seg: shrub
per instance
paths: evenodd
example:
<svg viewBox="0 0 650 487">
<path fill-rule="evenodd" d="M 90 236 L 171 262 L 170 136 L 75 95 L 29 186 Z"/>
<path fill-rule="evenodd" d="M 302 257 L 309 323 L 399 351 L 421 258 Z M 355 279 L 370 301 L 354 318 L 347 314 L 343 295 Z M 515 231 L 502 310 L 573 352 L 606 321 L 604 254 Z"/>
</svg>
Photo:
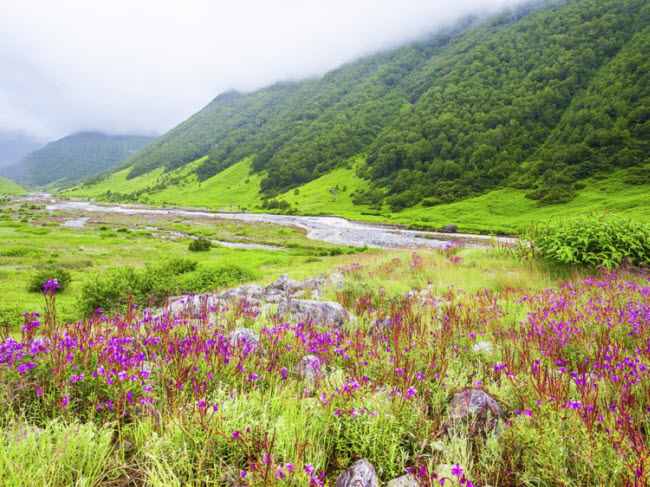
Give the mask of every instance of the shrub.
<svg viewBox="0 0 650 487">
<path fill-rule="evenodd" d="M 204 251 L 208 251 L 212 245 L 211 241 L 203 237 L 198 237 L 200 238 L 192 240 L 188 246 L 188 250 L 195 252 Z"/>
<path fill-rule="evenodd" d="M 180 275 L 189 272 L 195 271 L 197 267 L 198 262 L 191 259 L 185 258 L 175 258 L 168 261 L 162 263 L 155 267 L 167 274 L 174 275 Z"/>
<path fill-rule="evenodd" d="M 63 292 L 68 285 L 72 281 L 72 277 L 69 271 L 60 266 L 54 265 L 38 271 L 30 276 L 28 283 L 28 290 L 31 292 L 43 292 L 43 283 L 56 278 L 60 287 L 58 292 Z"/>
<path fill-rule="evenodd" d="M 231 264 L 207 267 L 185 275 L 179 281 L 179 289 L 188 292 L 202 293 L 212 291 L 217 288 L 235 285 L 255 278 L 254 272 L 245 267 Z"/>
<path fill-rule="evenodd" d="M 650 264 L 650 226 L 619 217 L 590 215 L 556 220 L 540 225 L 529 233 L 529 239 L 534 250 L 544 258 L 568 264 L 594 266 L 617 267 L 627 262 L 638 266 Z"/>
</svg>

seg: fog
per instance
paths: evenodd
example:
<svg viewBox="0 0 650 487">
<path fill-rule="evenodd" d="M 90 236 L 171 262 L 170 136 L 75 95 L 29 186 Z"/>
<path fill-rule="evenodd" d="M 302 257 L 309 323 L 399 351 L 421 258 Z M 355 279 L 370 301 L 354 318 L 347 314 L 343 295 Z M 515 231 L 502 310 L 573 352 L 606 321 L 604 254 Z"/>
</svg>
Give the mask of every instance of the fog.
<svg viewBox="0 0 650 487">
<path fill-rule="evenodd" d="M 469 14 L 486 15 L 524 1 L 520 0 L 234 0 L 58 0 L 0 0 L 0 130 L 19 130 L 50 140 L 81 130 L 99 130 L 108 133 L 161 134 L 200 109 L 219 93 L 228 89 L 250 91 L 277 81 L 317 76 L 348 61 L 422 37 Z"/>
</svg>

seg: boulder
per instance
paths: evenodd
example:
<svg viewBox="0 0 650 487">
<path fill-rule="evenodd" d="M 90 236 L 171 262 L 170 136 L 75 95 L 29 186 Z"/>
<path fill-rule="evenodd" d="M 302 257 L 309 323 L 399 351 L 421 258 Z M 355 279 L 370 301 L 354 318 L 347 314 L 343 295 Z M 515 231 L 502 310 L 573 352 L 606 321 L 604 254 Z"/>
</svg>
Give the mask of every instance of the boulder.
<svg viewBox="0 0 650 487">
<path fill-rule="evenodd" d="M 337 487 L 379 487 L 379 484 L 376 472 L 374 467 L 367 459 L 363 459 L 356 462 L 351 466 L 340 474 L 336 480 L 334 486 Z"/>
<path fill-rule="evenodd" d="M 408 474 L 392 480 L 387 483 L 386 487 L 419 487 L 420 484 L 414 476 L 410 474 Z"/>
<path fill-rule="evenodd" d="M 457 225 L 453 224 L 447 224 L 449 225 L 445 225 L 442 229 L 442 232 L 447 233 L 456 233 L 458 229 Z"/>
<path fill-rule="evenodd" d="M 251 350 L 255 350 L 260 347 L 260 343 L 259 336 L 252 329 L 240 327 L 232 331 L 228 336 L 230 343 L 236 348 L 241 348 L 250 347 Z"/>
<path fill-rule="evenodd" d="M 283 301 L 278 308 L 278 315 L 283 316 L 289 314 L 293 319 L 304 322 L 314 322 L 340 325 L 351 319 L 350 315 L 339 303 L 333 302 L 323 302 L 311 300 L 299 300 Z"/>
<path fill-rule="evenodd" d="M 469 388 L 455 394 L 450 402 L 448 412 L 448 419 L 443 428 L 448 431 L 464 432 L 468 431 L 470 436 L 475 436 L 476 434 L 488 431 L 497 431 L 499 426 L 499 422 L 506 417 L 505 411 L 497 401 L 485 392 L 479 389 Z"/>
</svg>

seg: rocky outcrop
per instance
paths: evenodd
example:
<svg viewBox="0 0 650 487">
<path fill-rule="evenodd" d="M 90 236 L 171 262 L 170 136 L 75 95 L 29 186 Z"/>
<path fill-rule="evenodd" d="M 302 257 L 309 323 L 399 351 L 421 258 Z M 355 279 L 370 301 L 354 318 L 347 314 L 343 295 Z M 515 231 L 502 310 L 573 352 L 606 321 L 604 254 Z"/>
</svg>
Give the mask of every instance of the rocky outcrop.
<svg viewBox="0 0 650 487">
<path fill-rule="evenodd" d="M 376 472 L 374 467 L 367 459 L 363 459 L 356 462 L 351 466 L 340 474 L 336 480 L 334 486 L 337 487 L 379 487 L 379 484 Z"/>
<path fill-rule="evenodd" d="M 505 411 L 497 401 L 485 392 L 479 389 L 470 388 L 459 392 L 454 395 L 449 405 L 448 412 L 448 419 L 443 428 L 448 432 L 463 433 L 467 432 L 470 437 L 489 431 L 498 431 L 500 421 L 505 419 L 506 416 Z"/>
<path fill-rule="evenodd" d="M 298 300 L 300 299 L 282 302 L 278 309 L 278 316 L 285 316 L 289 315 L 292 319 L 303 322 L 324 323 L 335 325 L 341 325 L 351 319 L 351 315 L 338 303 L 334 302 L 323 302 L 311 300 Z"/>
</svg>

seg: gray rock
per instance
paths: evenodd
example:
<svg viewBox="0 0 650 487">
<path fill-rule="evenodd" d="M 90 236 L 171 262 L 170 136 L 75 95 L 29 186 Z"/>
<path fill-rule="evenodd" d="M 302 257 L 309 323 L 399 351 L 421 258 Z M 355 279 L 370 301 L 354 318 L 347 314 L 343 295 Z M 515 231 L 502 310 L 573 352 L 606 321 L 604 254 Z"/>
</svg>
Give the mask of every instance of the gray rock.
<svg viewBox="0 0 650 487">
<path fill-rule="evenodd" d="M 241 327 L 234 330 L 228 335 L 230 343 L 236 348 L 250 347 L 251 350 L 255 350 L 260 347 L 260 343 L 259 336 L 252 329 L 246 328 Z"/>
<path fill-rule="evenodd" d="M 276 282 L 272 283 L 264 288 L 264 294 L 277 294 L 275 293 L 291 294 L 298 291 L 301 287 L 299 283 L 292 279 L 286 274 L 282 274 Z"/>
<path fill-rule="evenodd" d="M 493 353 L 493 346 L 491 342 L 487 341 L 483 341 L 476 343 L 473 348 L 473 351 L 477 353 L 483 353 L 491 357 Z"/>
<path fill-rule="evenodd" d="M 449 225 L 445 225 L 442 229 L 442 232 L 449 233 L 456 233 L 458 229 L 457 225 L 453 224 L 447 224 Z"/>
<path fill-rule="evenodd" d="M 386 487 L 419 487 L 419 483 L 413 475 L 408 474 L 389 481 Z"/>
<path fill-rule="evenodd" d="M 376 335 L 384 335 L 390 331 L 392 323 L 390 317 L 386 317 L 382 319 L 378 318 L 374 320 L 371 324 L 371 334 Z"/>
<path fill-rule="evenodd" d="M 293 319 L 305 322 L 309 321 L 314 322 L 340 325 L 351 319 L 350 315 L 339 303 L 333 302 L 323 302 L 311 300 L 293 300 L 280 303 L 278 310 L 278 315 L 283 316 L 289 314 Z"/>
<path fill-rule="evenodd" d="M 336 289 L 338 289 L 342 287 L 345 283 L 346 282 L 344 277 L 343 274 L 339 273 L 334 273 L 329 276 L 328 280 L 331 285 Z"/>
<path fill-rule="evenodd" d="M 459 433 L 468 432 L 470 437 L 486 431 L 497 431 L 499 427 L 499 422 L 506 417 L 505 412 L 501 405 L 493 398 L 482 390 L 470 388 L 457 393 L 453 397 L 449 405 L 448 414 L 448 421 L 444 424 L 444 429 L 449 432 L 451 431 Z"/>
<path fill-rule="evenodd" d="M 245 285 L 221 292 L 216 296 L 218 300 L 224 302 L 237 303 L 244 302 L 257 305 L 261 304 L 262 294 L 262 288 L 257 285 Z"/>
<path fill-rule="evenodd" d="M 323 375 L 323 368 L 320 359 L 314 355 L 307 355 L 302 358 L 299 363 L 295 366 L 294 370 L 307 385 L 311 390 L 317 386 L 318 382 Z"/>
<path fill-rule="evenodd" d="M 340 474 L 336 480 L 334 486 L 337 487 L 379 487 L 379 484 L 376 472 L 374 467 L 367 459 L 363 459 L 356 462 L 351 466 Z"/>
</svg>

